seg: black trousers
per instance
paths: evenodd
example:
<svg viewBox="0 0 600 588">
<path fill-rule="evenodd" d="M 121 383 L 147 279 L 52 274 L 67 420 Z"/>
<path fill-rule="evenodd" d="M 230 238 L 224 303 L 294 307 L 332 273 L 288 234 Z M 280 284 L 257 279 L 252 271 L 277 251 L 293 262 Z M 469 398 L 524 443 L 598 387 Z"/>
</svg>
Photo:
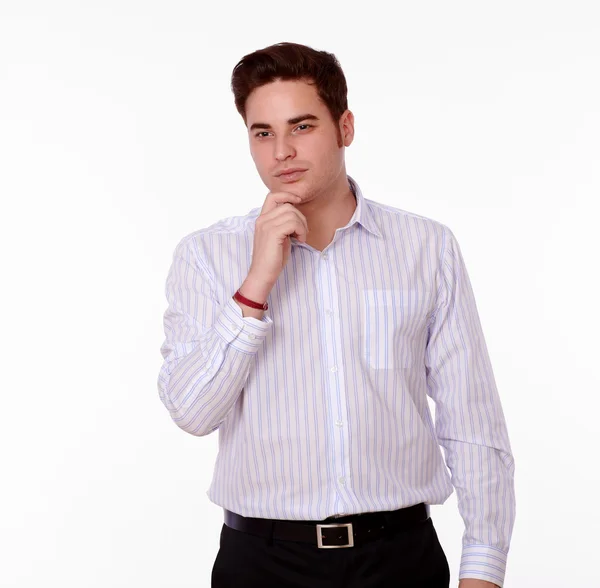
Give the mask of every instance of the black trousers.
<svg viewBox="0 0 600 588">
<path fill-rule="evenodd" d="M 307 543 L 267 538 L 235 530 L 223 524 L 220 537 L 220 547 L 212 569 L 211 588 L 449 588 L 450 574 L 447 558 L 440 543 L 431 518 L 424 522 L 414 523 L 409 527 L 392 532 L 387 536 L 351 548 L 323 549 Z"/>
</svg>

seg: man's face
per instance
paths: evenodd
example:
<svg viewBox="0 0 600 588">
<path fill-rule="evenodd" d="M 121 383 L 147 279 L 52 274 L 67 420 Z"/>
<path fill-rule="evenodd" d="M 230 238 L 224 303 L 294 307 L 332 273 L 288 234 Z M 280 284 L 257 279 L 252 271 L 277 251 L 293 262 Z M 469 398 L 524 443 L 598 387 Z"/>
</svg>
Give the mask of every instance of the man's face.
<svg viewBox="0 0 600 588">
<path fill-rule="evenodd" d="M 299 80 L 275 81 L 255 89 L 246 101 L 246 118 L 251 154 L 261 179 L 271 192 L 290 192 L 303 198 L 304 202 L 325 191 L 338 177 L 344 166 L 344 148 L 353 141 L 353 114 L 348 110 L 343 114 L 339 123 L 334 123 L 327 108 L 318 97 L 315 86 Z M 301 168 L 306 170 L 294 181 L 285 183 L 277 174 L 287 168 Z"/>
</svg>

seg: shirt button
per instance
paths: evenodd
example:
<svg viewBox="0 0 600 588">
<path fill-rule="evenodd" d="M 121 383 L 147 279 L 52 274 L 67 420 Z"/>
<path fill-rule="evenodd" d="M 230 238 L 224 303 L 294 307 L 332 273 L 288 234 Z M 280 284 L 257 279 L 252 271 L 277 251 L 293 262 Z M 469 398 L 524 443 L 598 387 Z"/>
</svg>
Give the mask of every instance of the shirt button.
<svg viewBox="0 0 600 588">
<path fill-rule="evenodd" d="M 322 253 L 322 259 L 327 260 L 328 258 L 328 253 Z"/>
<path fill-rule="evenodd" d="M 332 372 L 336 372 L 337 370 L 337 366 L 333 366 L 332 368 L 331 366 L 331 370 Z"/>
<path fill-rule="evenodd" d="M 338 420 L 335 422 L 336 426 L 341 427 L 343 426 L 343 422 L 340 420 Z"/>
<path fill-rule="evenodd" d="M 256 334 L 251 333 L 250 335 L 249 333 L 249 338 L 252 340 L 254 340 L 256 336 L 254 335 Z"/>
<path fill-rule="evenodd" d="M 339 477 L 339 482 L 343 485 L 344 485 L 346 481 L 344 476 L 340 476 L 342 477 Z"/>
<path fill-rule="evenodd" d="M 231 327 L 235 330 L 237 329 L 237 325 L 235 323 L 231 323 Z"/>
<path fill-rule="evenodd" d="M 328 316 L 332 316 L 333 315 L 333 311 L 331 309 L 327 309 L 326 312 L 326 313 Z"/>
</svg>

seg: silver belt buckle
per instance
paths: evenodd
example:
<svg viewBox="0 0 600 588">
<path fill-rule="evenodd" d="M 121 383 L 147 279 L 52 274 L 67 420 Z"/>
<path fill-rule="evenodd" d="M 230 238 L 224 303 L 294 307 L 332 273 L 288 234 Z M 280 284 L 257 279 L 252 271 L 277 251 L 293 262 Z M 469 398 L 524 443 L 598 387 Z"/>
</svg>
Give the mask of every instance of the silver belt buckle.
<svg viewBox="0 0 600 588">
<path fill-rule="evenodd" d="M 352 523 L 339 523 L 337 524 L 317 524 L 317 542 L 319 548 L 340 548 L 353 547 L 354 545 L 353 530 Z M 348 535 L 349 543 L 345 545 L 323 545 L 323 538 L 321 532 L 321 528 L 330 528 L 333 527 L 346 527 L 348 530 Z"/>
</svg>

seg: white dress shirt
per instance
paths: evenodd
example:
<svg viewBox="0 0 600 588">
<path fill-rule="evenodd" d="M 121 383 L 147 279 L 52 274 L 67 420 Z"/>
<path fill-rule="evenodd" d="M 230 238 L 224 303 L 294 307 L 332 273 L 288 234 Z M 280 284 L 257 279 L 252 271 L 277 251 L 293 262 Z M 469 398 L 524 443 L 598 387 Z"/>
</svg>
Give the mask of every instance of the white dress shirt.
<svg viewBox="0 0 600 588">
<path fill-rule="evenodd" d="M 176 246 L 166 283 L 165 340 L 160 350 L 164 360 L 158 379 L 159 396 L 178 427 L 197 437 L 219 430 L 219 448 L 211 485 L 206 494 L 213 503 L 244 516 L 296 520 L 320 520 L 336 515 L 400 509 L 417 503 L 443 504 L 456 488 L 459 511 L 465 523 L 459 578 L 480 578 L 502 586 L 515 515 L 514 464 L 505 421 L 470 282 L 458 243 L 448 226 L 434 220 L 366 199 L 355 180 L 346 176 L 358 203 L 353 216 L 322 252 L 293 238 L 290 258 L 267 299 L 269 306 L 262 320 L 245 316 L 232 297 L 248 274 L 252 258 L 254 224 L 262 209 L 257 207 L 244 216 L 230 217 L 185 236 Z M 435 426 L 427 403 L 427 394 L 435 401 Z"/>
</svg>

